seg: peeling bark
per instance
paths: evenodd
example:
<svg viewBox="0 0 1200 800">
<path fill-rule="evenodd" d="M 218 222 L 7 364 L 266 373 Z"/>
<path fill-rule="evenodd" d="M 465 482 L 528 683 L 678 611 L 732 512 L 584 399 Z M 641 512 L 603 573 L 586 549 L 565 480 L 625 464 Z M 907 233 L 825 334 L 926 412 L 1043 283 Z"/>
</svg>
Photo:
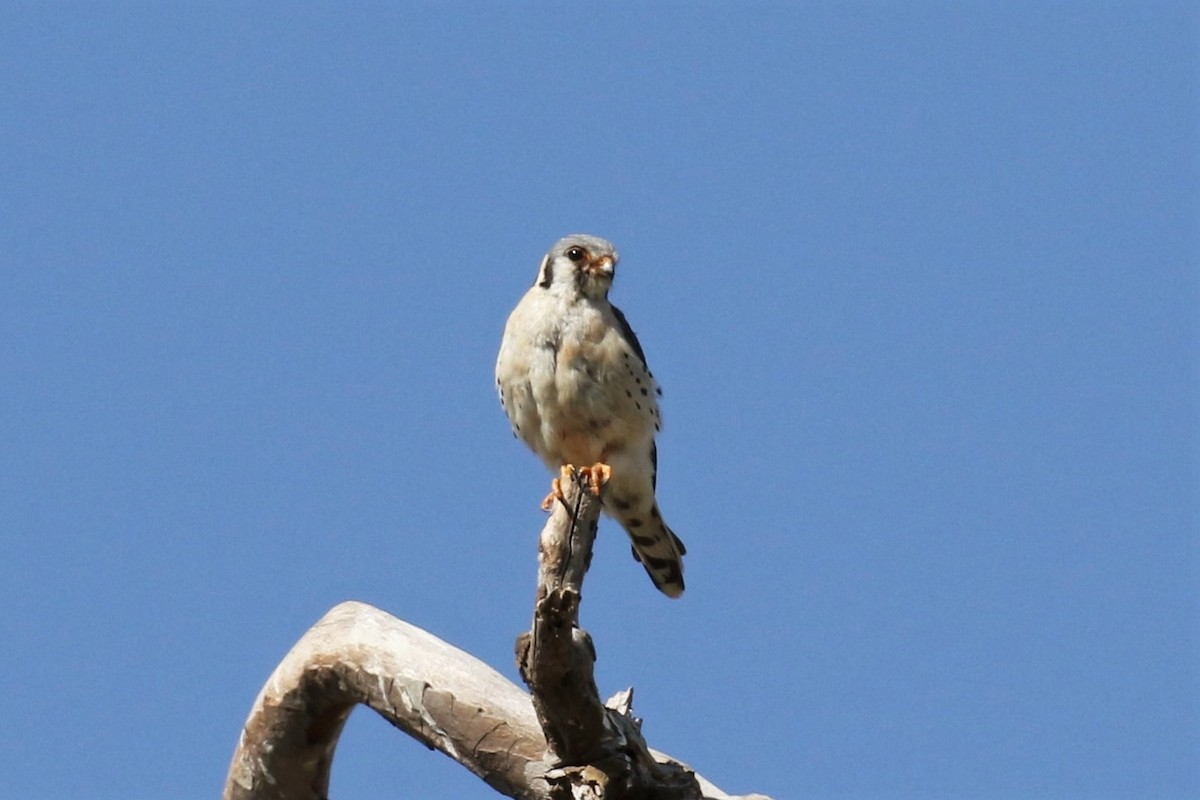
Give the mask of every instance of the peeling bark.
<svg viewBox="0 0 1200 800">
<path fill-rule="evenodd" d="M 647 748 L 630 708 L 632 689 L 601 705 L 592 674 L 594 654 L 589 636 L 577 624 L 581 585 L 590 559 L 600 503 L 572 480 L 543 530 L 533 630 L 517 639 L 518 661 L 533 698 L 484 663 L 427 632 L 368 605 L 351 601 L 340 603 L 309 629 L 280 663 L 258 695 L 234 753 L 223 796 L 225 800 L 326 800 L 335 747 L 354 705 L 366 705 L 425 746 L 446 753 L 503 795 L 524 800 L 655 798 L 708 798 L 712 800 L 770 800 L 760 795 L 728 796 L 685 766 Z"/>
</svg>

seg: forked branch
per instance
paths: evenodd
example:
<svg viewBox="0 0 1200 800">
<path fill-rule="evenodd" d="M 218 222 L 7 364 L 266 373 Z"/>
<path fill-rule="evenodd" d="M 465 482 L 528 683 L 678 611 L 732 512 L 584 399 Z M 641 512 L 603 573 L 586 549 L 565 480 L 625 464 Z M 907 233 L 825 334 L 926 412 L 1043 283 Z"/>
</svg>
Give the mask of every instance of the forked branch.
<svg viewBox="0 0 1200 800">
<path fill-rule="evenodd" d="M 715 800 L 767 800 L 760 795 L 733 798 L 671 759 L 646 748 L 638 721 L 630 715 L 628 691 L 617 696 L 606 707 L 600 703 L 592 674 L 593 653 L 589 637 L 577 624 L 580 591 L 591 553 L 599 510 L 598 499 L 572 481 L 564 483 L 565 502 L 554 510 L 541 536 L 539 580 L 533 630 L 518 639 L 518 662 L 534 693 L 532 698 L 483 662 L 422 630 L 369 605 L 350 601 L 334 607 L 300 639 L 272 674 L 256 699 L 235 751 L 223 795 L 226 800 L 326 800 L 331 766 L 342 727 L 356 705 L 365 705 L 426 746 L 444 752 L 506 796 L 528 800 L 648 798 L 711 798 Z"/>
</svg>

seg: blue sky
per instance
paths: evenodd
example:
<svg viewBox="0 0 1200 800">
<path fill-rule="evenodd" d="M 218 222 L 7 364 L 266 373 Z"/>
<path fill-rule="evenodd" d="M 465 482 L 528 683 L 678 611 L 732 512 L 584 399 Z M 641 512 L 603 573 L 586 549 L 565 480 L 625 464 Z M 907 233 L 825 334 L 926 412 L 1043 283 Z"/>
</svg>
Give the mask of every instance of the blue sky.
<svg viewBox="0 0 1200 800">
<path fill-rule="evenodd" d="M 1199 14 L 1184 3 L 668 5 L 6 4 L 0 54 L 0 616 L 0 762 L 11 797 L 206 798 L 218 792 L 243 718 L 268 673 L 307 627 L 340 599 L 362 599 L 438 634 L 516 678 L 511 642 L 529 621 L 545 470 L 512 436 L 491 388 L 502 324 L 554 239 L 576 230 L 609 237 L 623 253 L 613 297 L 630 318 L 665 389 L 659 500 L 688 549 L 688 593 L 678 602 L 655 593 L 615 526 L 603 524 L 582 607 L 605 696 L 632 684 L 651 744 L 687 760 L 725 790 L 807 798 L 1180 798 L 1200 794 L 1200 391 Z M 352 717 L 334 766 L 334 798 L 493 797 L 483 784 L 363 711 Z"/>
</svg>

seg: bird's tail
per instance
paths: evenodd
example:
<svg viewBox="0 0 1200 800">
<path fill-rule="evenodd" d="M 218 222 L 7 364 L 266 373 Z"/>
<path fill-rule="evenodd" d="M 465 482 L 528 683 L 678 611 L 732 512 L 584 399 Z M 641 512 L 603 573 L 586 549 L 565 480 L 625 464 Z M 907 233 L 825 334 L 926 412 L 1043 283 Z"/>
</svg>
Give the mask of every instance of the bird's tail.
<svg viewBox="0 0 1200 800">
<path fill-rule="evenodd" d="M 621 512 L 617 518 L 631 538 L 633 555 L 643 566 L 657 588 L 669 597 L 676 598 L 682 595 L 685 588 L 683 576 L 683 556 L 686 552 L 685 546 L 663 521 L 656 505 L 650 508 L 648 514 L 640 516 L 635 513 Z"/>
</svg>

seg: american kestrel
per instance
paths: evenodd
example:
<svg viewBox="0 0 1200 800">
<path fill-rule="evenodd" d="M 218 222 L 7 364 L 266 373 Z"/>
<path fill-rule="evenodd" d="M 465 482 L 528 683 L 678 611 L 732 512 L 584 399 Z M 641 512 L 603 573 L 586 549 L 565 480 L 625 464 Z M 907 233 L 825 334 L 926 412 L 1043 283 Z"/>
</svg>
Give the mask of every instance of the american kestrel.
<svg viewBox="0 0 1200 800">
<path fill-rule="evenodd" d="M 655 497 L 657 457 L 655 435 L 659 428 L 658 389 L 637 338 L 621 311 L 607 299 L 619 256 L 608 240 L 575 233 L 556 242 L 541 262 L 535 284 L 520 301 L 507 321 L 496 366 L 496 381 L 502 405 L 517 436 L 537 454 L 556 475 L 568 464 L 585 468 L 595 488 L 604 483 L 603 510 L 621 524 L 631 538 L 635 558 L 644 566 L 656 586 L 670 597 L 683 594 L 683 544 L 663 521 Z"/>
</svg>

